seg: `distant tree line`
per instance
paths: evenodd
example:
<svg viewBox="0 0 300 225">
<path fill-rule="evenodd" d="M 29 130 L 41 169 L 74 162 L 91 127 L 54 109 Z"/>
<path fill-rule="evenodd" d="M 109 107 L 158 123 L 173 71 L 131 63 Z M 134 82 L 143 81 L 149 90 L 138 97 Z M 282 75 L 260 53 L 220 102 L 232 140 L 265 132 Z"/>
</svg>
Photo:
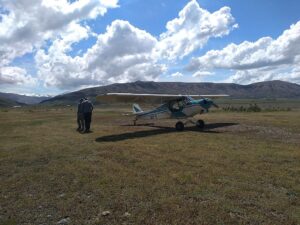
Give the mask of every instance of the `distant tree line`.
<svg viewBox="0 0 300 225">
<path fill-rule="evenodd" d="M 234 106 L 230 105 L 222 108 L 224 110 L 222 111 L 235 112 L 260 112 L 264 111 L 267 112 L 284 111 L 291 111 L 291 108 L 283 108 L 279 107 L 265 108 L 264 109 L 259 106 L 256 104 L 251 104 L 247 106 Z"/>
</svg>

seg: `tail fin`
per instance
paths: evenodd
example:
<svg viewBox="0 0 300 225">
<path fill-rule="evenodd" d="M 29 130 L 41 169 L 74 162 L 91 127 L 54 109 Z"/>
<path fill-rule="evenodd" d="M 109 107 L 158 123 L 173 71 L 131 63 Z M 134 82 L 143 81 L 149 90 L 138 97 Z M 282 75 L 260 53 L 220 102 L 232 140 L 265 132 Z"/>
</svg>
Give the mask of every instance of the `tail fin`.
<svg viewBox="0 0 300 225">
<path fill-rule="evenodd" d="M 138 114 L 142 112 L 143 112 L 143 111 L 138 104 L 133 104 L 133 112 L 134 114 Z"/>
</svg>

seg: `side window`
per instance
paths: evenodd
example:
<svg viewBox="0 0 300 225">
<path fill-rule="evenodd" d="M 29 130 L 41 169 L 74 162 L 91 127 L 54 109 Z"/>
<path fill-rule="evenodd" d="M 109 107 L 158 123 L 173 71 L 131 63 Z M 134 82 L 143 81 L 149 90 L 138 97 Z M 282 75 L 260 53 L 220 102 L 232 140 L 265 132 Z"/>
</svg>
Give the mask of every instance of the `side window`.
<svg viewBox="0 0 300 225">
<path fill-rule="evenodd" d="M 176 112 L 182 110 L 182 109 L 186 103 L 184 102 L 186 101 L 172 101 L 174 102 L 170 102 L 169 107 L 169 108 L 172 112 Z"/>
<path fill-rule="evenodd" d="M 169 108 L 171 112 L 174 112 L 178 110 L 177 107 L 178 109 L 177 105 L 178 107 L 177 102 L 173 101 L 169 103 Z"/>
</svg>

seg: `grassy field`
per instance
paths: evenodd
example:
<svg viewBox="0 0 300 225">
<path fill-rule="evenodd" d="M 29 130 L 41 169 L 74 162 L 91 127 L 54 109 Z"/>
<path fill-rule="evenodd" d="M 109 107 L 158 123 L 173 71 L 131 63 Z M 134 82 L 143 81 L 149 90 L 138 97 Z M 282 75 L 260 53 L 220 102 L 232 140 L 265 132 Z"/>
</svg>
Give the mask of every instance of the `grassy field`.
<svg viewBox="0 0 300 225">
<path fill-rule="evenodd" d="M 184 132 L 177 132 L 173 129 L 175 121 L 160 121 L 150 126 L 141 125 L 135 127 L 117 112 L 113 112 L 108 109 L 97 109 L 93 114 L 92 134 L 79 134 L 76 130 L 75 111 L 71 108 L 25 108 L 17 109 L 0 110 L 0 225 L 27 224 L 56 224 L 64 218 L 70 224 L 130 224 L 159 225 L 178 224 L 182 225 L 195 224 L 210 224 L 214 225 L 233 224 L 254 224 L 279 225 L 300 224 L 300 111 L 247 113 L 215 112 L 201 117 L 207 122 L 207 128 L 202 132 L 190 125 Z M 107 216 L 101 214 L 106 211 L 110 211 Z"/>
</svg>

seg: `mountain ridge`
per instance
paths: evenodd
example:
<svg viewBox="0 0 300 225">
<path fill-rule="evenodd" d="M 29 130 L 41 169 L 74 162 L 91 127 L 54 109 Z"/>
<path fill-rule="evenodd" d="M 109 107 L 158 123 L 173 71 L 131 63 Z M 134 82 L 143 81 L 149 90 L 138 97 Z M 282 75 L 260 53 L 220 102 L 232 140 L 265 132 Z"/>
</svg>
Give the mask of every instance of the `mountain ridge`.
<svg viewBox="0 0 300 225">
<path fill-rule="evenodd" d="M 22 105 L 27 104 L 25 105 L 30 105 L 37 104 L 45 100 L 50 98 L 51 97 L 41 96 L 30 96 L 18 94 L 12 93 L 8 93 L 0 92 L 0 98 L 10 101 L 14 102 L 17 104 Z"/>
<path fill-rule="evenodd" d="M 211 94 L 228 94 L 232 98 L 300 98 L 300 85 L 283 81 L 274 80 L 276 81 L 269 81 L 261 82 L 245 85 L 230 83 L 212 83 L 208 82 L 200 83 L 170 82 L 139 81 L 128 83 L 117 83 L 108 85 L 84 89 L 64 94 L 42 101 L 41 104 L 76 104 L 79 99 L 84 97 L 88 97 L 94 100 L 97 95 L 112 92 L 135 93 L 142 93 L 181 94 L 204 94 L 202 95 Z"/>
<path fill-rule="evenodd" d="M 19 106 L 23 106 L 26 104 L 18 102 L 10 99 L 6 98 L 0 96 L 0 107 L 10 107 Z"/>
</svg>

